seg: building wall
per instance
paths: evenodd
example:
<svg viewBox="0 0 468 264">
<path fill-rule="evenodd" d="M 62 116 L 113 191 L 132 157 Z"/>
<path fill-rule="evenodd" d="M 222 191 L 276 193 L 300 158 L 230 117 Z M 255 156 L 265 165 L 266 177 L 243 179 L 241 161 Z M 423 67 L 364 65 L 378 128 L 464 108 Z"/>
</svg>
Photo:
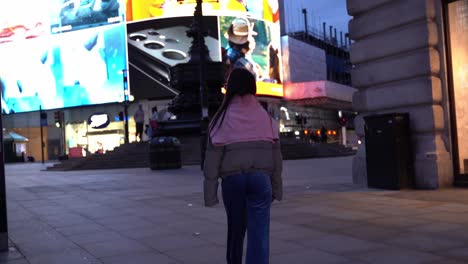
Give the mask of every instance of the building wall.
<svg viewBox="0 0 468 264">
<path fill-rule="evenodd" d="M 318 48 L 306 43 L 287 36 L 282 36 L 282 43 L 283 65 L 284 83 L 295 82 L 302 82 L 322 80 L 327 80 L 327 68 L 325 50 Z"/>
<path fill-rule="evenodd" d="M 348 13 L 353 17 L 349 24 L 350 37 L 354 42 L 350 51 L 351 62 L 355 65 L 352 74 L 353 86 L 359 90 L 353 97 L 353 108 L 361 113 L 355 120 L 356 133 L 359 137 L 364 137 L 364 116 L 375 114 L 395 112 L 409 112 L 415 173 L 415 183 L 417 188 L 426 189 L 433 189 L 453 184 L 453 171 L 450 150 L 448 105 L 443 37 L 442 3 L 438 0 L 347 0 Z M 353 163 L 353 182 L 363 185 L 367 183 L 365 151 L 365 146 L 361 145 Z"/>
<path fill-rule="evenodd" d="M 3 115 L 3 126 L 6 130 L 16 132 L 30 140 L 27 144 L 28 156 L 33 156 L 37 161 L 41 159 L 40 126 L 40 116 L 38 111 L 33 112 L 19 113 Z M 59 110 L 59 109 L 45 111 L 47 114 L 47 126 L 43 127 L 43 136 L 45 145 L 44 152 L 44 160 L 53 160 L 64 154 L 64 141 L 62 129 L 55 127 L 54 112 Z M 98 105 L 63 109 L 64 113 L 64 118 L 65 124 L 77 124 L 82 123 L 87 120 L 92 115 L 96 113 L 104 113 L 108 114 L 112 122 L 119 112 L 123 111 L 123 104 L 117 104 Z M 148 120 L 151 115 L 151 108 L 157 106 L 159 110 L 163 110 L 170 101 L 166 100 L 150 101 L 145 100 L 140 102 L 145 112 L 145 119 Z M 129 124 L 129 135 L 130 141 L 135 140 L 135 128 L 133 120 L 133 116 L 138 106 L 137 102 L 128 106 Z M 147 140 L 146 134 L 143 140 Z"/>
<path fill-rule="evenodd" d="M 25 155 L 34 157 L 36 161 L 40 161 L 42 156 L 41 149 L 40 138 L 41 134 L 40 129 L 39 127 L 33 127 L 29 128 L 21 128 L 13 129 L 11 130 L 25 137 L 29 140 L 26 144 L 27 152 Z M 44 147 L 44 157 L 46 160 L 49 155 L 48 149 Z M 47 129 L 44 129 L 43 134 L 43 138 L 47 140 L 48 136 Z"/>
</svg>

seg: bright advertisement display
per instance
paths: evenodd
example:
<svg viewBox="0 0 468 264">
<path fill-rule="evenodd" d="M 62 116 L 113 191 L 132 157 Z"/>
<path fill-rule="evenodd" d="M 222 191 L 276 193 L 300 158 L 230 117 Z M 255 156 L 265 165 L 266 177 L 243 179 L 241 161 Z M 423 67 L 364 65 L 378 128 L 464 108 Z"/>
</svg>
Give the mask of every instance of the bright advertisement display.
<svg viewBox="0 0 468 264">
<path fill-rule="evenodd" d="M 275 22 L 279 21 L 279 11 L 278 0 L 202 0 L 203 14 L 207 16 L 221 16 L 225 15 L 236 16 L 247 16 L 254 19 L 265 20 L 269 22 Z M 196 5 L 196 0 L 126 0 L 126 17 L 127 21 L 136 21 L 151 18 L 171 17 L 192 16 Z"/>
<path fill-rule="evenodd" d="M 51 8 L 50 25 L 52 33 L 57 33 L 105 25 L 124 21 L 125 6 L 121 4 L 121 0 L 53 0 L 51 3 Z"/>
<path fill-rule="evenodd" d="M 130 90 L 135 99 L 140 99 L 153 98 L 160 99 L 164 98 L 168 99 L 173 97 L 179 92 L 171 86 L 172 78 L 171 73 L 177 64 L 188 62 L 191 59 L 189 51 L 193 39 L 188 37 L 187 34 L 194 17 L 176 17 L 174 18 L 161 18 L 145 20 L 127 24 L 127 32 Z M 204 23 L 210 34 L 205 38 L 205 42 L 209 50 L 210 56 L 214 61 L 221 61 L 218 32 L 218 22 L 217 17 L 204 16 Z"/>
<path fill-rule="evenodd" d="M 282 97 L 283 93 L 280 42 L 279 9 L 277 0 L 203 0 L 204 24 L 209 34 L 205 39 L 211 58 L 215 61 L 223 61 L 228 65 L 228 69 L 239 67 L 244 67 L 250 70 L 257 78 L 257 94 Z M 170 78 L 171 68 L 177 64 L 186 62 L 190 60 L 189 49 L 192 40 L 185 35 L 193 20 L 193 15 L 196 4 L 195 0 L 164 1 L 144 0 L 126 0 L 126 7 L 127 31 L 128 37 L 131 89 L 136 98 L 143 97 L 162 97 L 171 95 Z M 139 92 L 140 87 L 146 87 L 145 92 Z"/>
<path fill-rule="evenodd" d="M 115 102 L 123 100 L 123 85 L 122 70 L 127 68 L 125 24 L 117 21 L 124 21 L 124 5 L 118 0 L 76 0 L 72 1 L 56 0 L 46 1 L 28 0 L 0 1 L 0 88 L 2 92 L 2 109 L 4 113 L 13 113 L 61 108 Z"/>
<path fill-rule="evenodd" d="M 47 2 L 32 0 L 17 0 L 13 1 L 0 1 L 0 44 L 15 41 L 15 40 L 30 39 L 38 37 L 42 35 L 48 34 L 49 24 L 50 26 L 49 17 L 50 4 L 49 6 Z"/>
<path fill-rule="evenodd" d="M 98 104 L 123 101 L 124 88 L 122 70 L 128 69 L 129 87 L 136 99 L 161 98 L 171 98 L 178 92 L 170 87 L 171 67 L 190 60 L 189 50 L 192 40 L 185 35 L 192 23 L 196 0 L 177 1 L 141 0 L 52 0 L 45 1 L 29 0 L 10 1 L 0 1 L 0 87 L 3 113 L 14 113 Z M 215 61 L 224 61 L 230 68 L 247 65 L 258 78 L 258 94 L 283 97 L 278 4 L 277 0 L 203 0 L 204 22 L 209 35 L 204 39 L 210 51 L 210 57 Z"/>
<path fill-rule="evenodd" d="M 224 62 L 229 65 L 229 68 L 244 67 L 252 72 L 257 77 L 257 94 L 283 97 L 283 93 L 280 46 L 280 36 L 279 27 L 266 21 L 262 20 L 249 19 L 241 17 L 222 16 L 220 20 L 221 44 Z"/>
</svg>

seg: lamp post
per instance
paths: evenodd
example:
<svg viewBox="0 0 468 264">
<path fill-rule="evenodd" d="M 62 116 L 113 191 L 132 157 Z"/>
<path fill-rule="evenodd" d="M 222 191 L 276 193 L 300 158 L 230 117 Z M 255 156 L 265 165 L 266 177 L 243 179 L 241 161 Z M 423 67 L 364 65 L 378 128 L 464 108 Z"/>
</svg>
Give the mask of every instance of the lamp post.
<svg viewBox="0 0 468 264">
<path fill-rule="evenodd" d="M 171 69 L 171 86 L 178 89 L 181 92 L 173 99 L 168 108 L 170 112 L 177 116 L 177 120 L 173 120 L 158 122 L 157 135 L 196 135 L 200 136 L 201 151 L 201 166 L 203 169 L 204 155 L 206 144 L 206 134 L 210 116 L 215 112 L 221 103 L 222 99 L 221 87 L 224 80 L 224 67 L 222 62 L 215 62 L 210 58 L 208 48 L 205 42 L 205 38 L 208 34 L 204 25 L 202 6 L 202 0 L 197 0 L 193 20 L 191 27 L 187 32 L 187 36 L 193 39 L 189 50 L 190 60 L 186 63 L 182 63 L 178 64 Z"/>
<path fill-rule="evenodd" d="M 8 251 L 8 224 L 7 217 L 6 184 L 5 174 L 4 155 L 4 151 L 3 136 L 2 137 L 0 143 L 0 251 Z M 0 129 L 3 135 L 3 131 L 2 115 L 0 112 Z M 0 109 L 2 108 L 0 101 Z M 42 143 L 42 136 L 41 138 L 41 145 Z"/>
<path fill-rule="evenodd" d="M 199 63 L 199 86 L 201 115 L 200 126 L 201 162 L 201 169 L 203 170 L 204 161 L 206 144 L 207 143 L 206 136 L 209 122 L 208 107 L 208 97 L 205 78 L 206 74 L 206 61 L 212 61 L 209 55 L 208 47 L 206 46 L 204 37 L 207 36 L 203 21 L 202 0 L 197 0 L 194 16 L 194 20 L 191 31 L 187 32 L 188 36 L 194 39 L 189 52 L 191 56 L 190 61 Z"/>
</svg>

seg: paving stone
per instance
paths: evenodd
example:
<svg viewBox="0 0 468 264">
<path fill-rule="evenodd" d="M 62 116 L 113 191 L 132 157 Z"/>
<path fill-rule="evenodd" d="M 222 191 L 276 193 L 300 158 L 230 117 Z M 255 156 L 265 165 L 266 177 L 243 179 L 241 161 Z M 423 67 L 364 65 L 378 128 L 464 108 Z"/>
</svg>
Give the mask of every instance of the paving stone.
<svg viewBox="0 0 468 264">
<path fill-rule="evenodd" d="M 174 264 L 181 263 L 171 258 L 166 255 L 149 252 L 141 252 L 137 254 L 119 255 L 111 257 L 105 257 L 100 259 L 103 264 L 127 264 L 131 263 L 140 264 Z"/>
<path fill-rule="evenodd" d="M 30 264 L 27 260 L 23 259 L 16 259 L 18 260 L 13 260 L 5 262 L 2 263 L 11 264 Z"/>
<path fill-rule="evenodd" d="M 278 239 L 270 239 L 270 254 L 272 255 L 276 255 L 283 254 L 294 251 L 299 251 L 305 249 L 305 247 L 297 243 L 296 243 L 289 241 Z"/>
<path fill-rule="evenodd" d="M 74 208 L 74 211 L 83 216 L 90 219 L 94 219 L 110 217 L 116 217 L 124 215 L 127 213 L 121 210 L 104 206 L 100 205 L 87 205 L 87 206 L 76 208 Z"/>
<path fill-rule="evenodd" d="M 121 235 L 132 239 L 137 239 L 150 237 L 161 236 L 165 236 L 173 234 L 177 234 L 181 232 L 179 230 L 171 229 L 164 227 L 154 225 L 150 228 L 146 227 L 140 227 L 118 231 Z"/>
<path fill-rule="evenodd" d="M 433 222 L 443 222 L 459 224 L 464 224 L 468 222 L 468 215 L 464 213 L 460 212 L 456 213 L 452 212 L 426 212 L 428 213 L 419 216 L 419 218 L 424 219 L 430 220 Z"/>
<path fill-rule="evenodd" d="M 466 264 L 466 261 L 455 260 L 455 259 L 454 259 L 445 258 L 441 259 L 437 261 L 433 261 L 426 263 L 429 264 Z"/>
<path fill-rule="evenodd" d="M 438 250 L 434 253 L 436 254 L 454 259 L 458 260 L 459 261 L 463 261 L 468 262 L 468 247 L 458 247 L 460 248 L 447 249 L 449 250 L 437 249 Z"/>
<path fill-rule="evenodd" d="M 115 231 L 99 231 L 99 232 L 80 234 L 71 235 L 67 237 L 67 238 L 76 243 L 80 245 L 86 244 L 90 244 L 100 242 L 110 242 L 114 240 L 124 239 L 124 236 Z"/>
<path fill-rule="evenodd" d="M 82 247 L 93 255 L 99 258 L 130 254 L 137 254 L 142 252 L 146 252 L 150 251 L 150 248 L 134 240 L 123 238 L 117 239 L 110 241 L 102 242 L 87 244 L 83 244 Z"/>
<path fill-rule="evenodd" d="M 45 235 L 41 236 L 32 237 L 32 239 L 24 242 L 16 242 L 15 240 L 16 245 L 23 254 L 27 256 L 31 255 L 35 255 L 45 253 L 53 253 L 58 252 L 75 249 L 78 249 L 78 246 L 71 241 L 63 237 L 52 235 L 54 236 L 49 236 Z"/>
<path fill-rule="evenodd" d="M 30 212 L 25 209 L 21 209 L 19 210 L 15 210 L 14 212 L 10 211 L 8 213 L 8 222 L 9 226 L 13 226 L 17 223 L 22 221 L 31 219 L 32 218 L 37 218 L 37 215 L 34 214 Z"/>
<path fill-rule="evenodd" d="M 405 216 L 390 216 L 388 217 L 376 218 L 372 219 L 368 219 L 364 220 L 364 222 L 375 225 L 392 228 L 404 229 L 423 225 L 428 224 L 434 222 L 429 220 L 423 219 L 413 218 Z"/>
<path fill-rule="evenodd" d="M 163 217 L 172 213 L 173 213 L 173 211 L 166 209 L 148 206 L 141 206 L 137 208 L 129 207 L 131 208 L 123 208 L 124 212 L 134 216 L 153 218 Z"/>
<path fill-rule="evenodd" d="M 324 232 L 316 230 L 311 228 L 303 227 L 300 226 L 298 227 L 287 229 L 282 229 L 277 231 L 273 230 L 270 231 L 270 236 L 273 238 L 283 239 L 288 241 L 292 241 L 305 240 L 309 238 L 314 238 L 321 237 L 329 235 L 329 233 Z"/>
<path fill-rule="evenodd" d="M 174 234 L 176 235 L 156 236 L 139 239 L 137 240 L 142 243 L 160 252 L 164 252 L 177 249 L 184 249 L 189 248 L 206 245 L 215 245 L 210 243 L 192 235 L 193 234 Z"/>
<path fill-rule="evenodd" d="M 367 225 L 353 226 L 341 229 L 335 230 L 334 233 L 339 234 L 345 235 L 360 239 L 374 241 L 381 241 L 381 240 L 385 241 L 396 237 L 402 233 L 407 232 L 403 229 L 391 228 L 373 225 L 369 224 L 365 224 Z"/>
<path fill-rule="evenodd" d="M 400 235 L 397 237 L 392 239 L 390 238 L 385 240 L 385 243 L 391 244 L 397 246 L 404 248 L 420 250 L 421 251 L 432 251 L 441 250 L 441 251 L 459 247 L 465 243 L 460 241 L 441 238 L 433 235 L 423 235 L 415 233 L 406 233 Z"/>
<path fill-rule="evenodd" d="M 350 259 L 340 256 L 326 252 L 316 249 L 310 248 L 301 250 L 297 250 L 286 253 L 276 255 L 274 254 L 270 256 L 270 263 L 273 264 L 285 264 L 283 263 L 292 264 L 318 263 L 323 264 L 342 264 L 349 263 Z"/>
<path fill-rule="evenodd" d="M 108 231 L 108 229 L 107 229 L 101 225 L 90 222 L 90 223 L 80 225 L 68 226 L 64 227 L 56 228 L 56 230 L 66 236 L 76 235 L 81 234 L 94 233 L 104 231 Z"/>
<path fill-rule="evenodd" d="M 417 226 L 411 227 L 411 231 L 414 232 L 426 233 L 445 234 L 456 232 L 456 230 L 465 228 L 463 226 L 463 225 L 451 223 L 435 222 L 437 223 L 431 223 L 419 226 Z"/>
<path fill-rule="evenodd" d="M 110 217 L 95 219 L 94 221 L 99 224 L 107 228 L 114 230 L 119 231 L 137 228 L 141 228 L 145 227 L 147 228 L 151 228 L 155 225 L 149 221 L 139 217 L 133 216 L 118 216 L 116 217 Z"/>
<path fill-rule="evenodd" d="M 225 263 L 225 249 L 222 247 L 210 245 L 203 245 L 199 246 L 196 246 L 178 249 L 170 250 L 164 253 L 178 260 L 182 263 L 199 264 L 216 264 Z"/>
<path fill-rule="evenodd" d="M 59 252 L 47 254 L 38 254 L 28 259 L 31 264 L 65 264 L 63 263 L 72 264 L 101 264 L 101 261 L 100 261 L 85 251 L 78 249 L 72 250 L 67 250 Z"/>
<path fill-rule="evenodd" d="M 419 264 L 433 262 L 442 260 L 442 257 L 432 254 L 424 252 L 394 247 L 389 246 L 374 250 L 362 253 L 357 254 L 353 254 L 353 259 L 362 260 L 368 263 L 391 264 L 399 263 L 397 264 Z"/>
<path fill-rule="evenodd" d="M 441 232 L 434 235 L 434 237 L 440 237 L 452 240 L 460 241 L 464 241 L 467 245 L 468 243 L 468 229 L 465 227 L 445 232 Z"/>
<path fill-rule="evenodd" d="M 311 219 L 306 223 L 301 226 L 303 226 L 309 228 L 311 228 L 317 230 L 331 232 L 340 229 L 349 228 L 354 226 L 358 226 L 362 225 L 362 222 L 357 221 L 341 220 L 334 218 L 328 217 L 318 216 L 316 217 Z"/>
<path fill-rule="evenodd" d="M 16 260 L 21 260 L 25 257 L 16 249 L 17 248 L 11 247 L 10 248 L 8 251 L 4 252 L 0 252 L 0 263 L 10 262 Z"/>
<path fill-rule="evenodd" d="M 39 217 L 44 221 L 44 222 L 53 227 L 58 228 L 63 227 L 80 225 L 84 225 L 92 223 L 90 220 L 78 214 L 74 213 L 64 213 L 60 214 L 56 214 L 50 215 L 47 214 Z"/>
<path fill-rule="evenodd" d="M 227 233 L 225 232 L 208 232 L 206 233 L 202 233 L 198 236 L 196 237 L 199 238 L 201 240 L 211 243 L 215 245 L 221 246 L 225 247 L 227 244 Z"/>
<path fill-rule="evenodd" d="M 331 235 L 313 238 L 310 238 L 306 240 L 303 240 L 296 242 L 308 248 L 314 248 L 322 250 L 328 252 L 341 255 L 346 254 L 368 251 L 376 250 L 380 248 L 384 247 L 384 245 L 380 243 L 367 241 L 346 236 L 340 235 L 331 234 Z"/>
</svg>

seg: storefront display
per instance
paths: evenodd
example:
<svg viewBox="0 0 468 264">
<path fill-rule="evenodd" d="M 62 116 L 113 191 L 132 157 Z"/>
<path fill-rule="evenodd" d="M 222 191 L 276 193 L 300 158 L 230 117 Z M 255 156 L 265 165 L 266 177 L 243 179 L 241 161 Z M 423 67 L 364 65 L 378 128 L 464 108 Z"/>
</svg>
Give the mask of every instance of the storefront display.
<svg viewBox="0 0 468 264">
<path fill-rule="evenodd" d="M 449 53 L 449 57 L 451 73 L 450 79 L 452 84 L 453 106 L 455 118 L 454 123 L 456 127 L 454 140 L 455 144 L 455 150 L 459 150 L 456 154 L 456 172 L 460 175 L 468 175 L 468 86 L 468 0 L 459 0 L 448 3 L 447 14 Z"/>
</svg>

